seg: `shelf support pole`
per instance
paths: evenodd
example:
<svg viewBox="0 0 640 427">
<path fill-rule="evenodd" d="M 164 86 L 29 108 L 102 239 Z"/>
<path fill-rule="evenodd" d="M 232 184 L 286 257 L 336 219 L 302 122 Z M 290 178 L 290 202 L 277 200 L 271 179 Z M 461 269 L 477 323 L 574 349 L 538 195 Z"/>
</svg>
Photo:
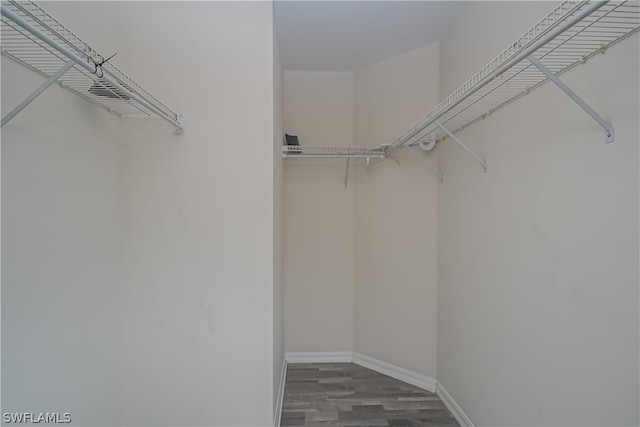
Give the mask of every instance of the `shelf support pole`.
<svg viewBox="0 0 640 427">
<path fill-rule="evenodd" d="M 414 148 L 408 145 L 406 147 L 408 148 L 410 152 L 414 154 L 417 158 L 424 162 L 428 169 L 433 173 L 439 178 L 440 182 L 443 182 L 444 178 L 442 173 L 424 158 L 418 154 Z"/>
<path fill-rule="evenodd" d="M 74 65 L 76 61 L 70 60 L 55 73 L 51 76 L 33 92 L 5 116 L 1 120 L 0 127 L 4 127 L 7 123 L 25 108 L 50 86 L 54 83 Z"/>
<path fill-rule="evenodd" d="M 561 90 L 568 96 L 601 126 L 604 128 L 606 137 L 606 143 L 610 143 L 614 141 L 615 137 L 614 129 L 612 125 L 594 110 L 571 89 L 550 70 L 533 55 L 529 55 L 527 59 Z"/>
<path fill-rule="evenodd" d="M 485 173 L 487 172 L 487 165 L 486 161 L 479 156 L 459 139 L 437 120 L 433 122 L 448 136 L 469 154 L 481 164 Z"/>
<path fill-rule="evenodd" d="M 347 158 L 346 167 L 344 183 L 345 190 L 347 187 L 348 180 L 348 176 L 349 166 L 350 158 Z"/>
</svg>

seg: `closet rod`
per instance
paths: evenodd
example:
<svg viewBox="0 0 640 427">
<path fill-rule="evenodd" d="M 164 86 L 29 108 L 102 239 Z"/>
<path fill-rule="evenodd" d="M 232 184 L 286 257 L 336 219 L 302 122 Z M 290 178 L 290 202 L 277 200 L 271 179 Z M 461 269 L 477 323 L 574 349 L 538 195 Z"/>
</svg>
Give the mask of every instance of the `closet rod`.
<svg viewBox="0 0 640 427">
<path fill-rule="evenodd" d="M 418 124 L 408 131 L 395 142 L 389 146 L 387 153 L 392 153 L 410 141 L 427 127 L 433 124 L 440 118 L 495 79 L 526 58 L 538 49 L 560 34 L 580 21 L 607 3 L 607 1 L 597 1 L 587 5 L 572 16 L 568 18 L 549 31 L 543 34 L 529 45 L 521 50 L 517 54 L 497 68 L 490 74 L 486 76 L 458 98 L 422 124 Z"/>
<path fill-rule="evenodd" d="M 182 123 L 172 118 L 162 111 L 125 87 L 104 74 L 100 66 L 91 64 L 85 59 L 70 51 L 59 43 L 46 35 L 21 17 L 10 10 L 4 5 L 0 3 L 0 13 L 4 16 L 11 20 L 27 31 L 81 66 L 94 75 L 98 76 L 98 78 L 116 89 L 116 90 L 133 99 L 156 114 L 161 118 L 170 123 L 176 127 L 176 132 L 181 133 L 183 129 Z"/>
</svg>

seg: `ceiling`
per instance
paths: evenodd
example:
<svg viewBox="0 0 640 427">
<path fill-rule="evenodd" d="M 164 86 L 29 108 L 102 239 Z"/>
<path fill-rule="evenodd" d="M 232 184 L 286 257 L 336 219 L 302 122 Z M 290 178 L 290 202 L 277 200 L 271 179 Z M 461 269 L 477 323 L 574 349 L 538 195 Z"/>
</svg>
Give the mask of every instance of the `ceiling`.
<svg viewBox="0 0 640 427">
<path fill-rule="evenodd" d="M 355 70 L 438 41 L 445 33 L 463 3 L 458 1 L 303 1 L 276 1 L 274 9 L 281 56 L 285 70 L 330 71 L 344 71 Z"/>
</svg>

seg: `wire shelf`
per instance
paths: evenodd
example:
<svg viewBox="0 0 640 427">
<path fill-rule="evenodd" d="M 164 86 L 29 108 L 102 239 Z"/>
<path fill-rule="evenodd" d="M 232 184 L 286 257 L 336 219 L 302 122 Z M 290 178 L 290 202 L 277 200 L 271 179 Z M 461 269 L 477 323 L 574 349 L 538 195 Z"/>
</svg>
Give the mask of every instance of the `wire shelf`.
<svg viewBox="0 0 640 427">
<path fill-rule="evenodd" d="M 76 62 L 58 81 L 62 86 L 89 101 L 109 111 L 124 117 L 145 117 L 158 116 L 172 123 L 178 131 L 182 130 L 181 117 L 157 99 L 113 64 L 104 60 L 106 59 L 33 1 L 9 1 L 1 3 L 3 11 L 0 29 L 2 54 L 18 62 L 46 78 L 50 77 L 72 59 L 67 53 L 75 55 Z M 21 25 L 19 21 L 25 21 L 35 32 Z M 120 85 L 124 90 L 118 89 Z"/>
<path fill-rule="evenodd" d="M 295 145 L 286 145 L 282 147 L 282 157 L 285 158 L 367 158 L 383 158 L 385 153 L 385 148 L 384 146 L 373 148 L 349 147 L 306 147 Z"/>
<path fill-rule="evenodd" d="M 611 2 L 565 1 L 474 75 L 389 146 L 389 153 L 408 145 L 412 145 L 426 136 L 442 139 L 445 135 L 439 128 L 437 121 L 453 133 L 481 120 L 548 81 L 544 74 L 526 60 L 529 55 L 533 55 L 555 74 L 559 75 L 580 64 L 614 44 L 638 32 L 640 28 L 640 4 L 631 1 Z M 571 20 L 578 20 L 565 29 Z"/>
</svg>

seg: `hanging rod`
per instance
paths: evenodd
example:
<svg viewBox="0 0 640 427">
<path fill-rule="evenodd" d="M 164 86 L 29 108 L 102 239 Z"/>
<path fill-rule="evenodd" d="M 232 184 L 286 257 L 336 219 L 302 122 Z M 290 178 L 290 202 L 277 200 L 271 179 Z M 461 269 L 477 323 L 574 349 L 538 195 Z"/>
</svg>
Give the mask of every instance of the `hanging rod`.
<svg viewBox="0 0 640 427">
<path fill-rule="evenodd" d="M 111 63 L 105 62 L 104 57 L 100 55 L 36 4 L 30 1 L 0 3 L 0 10 L 2 17 L 2 54 L 49 78 L 62 71 L 65 64 L 70 60 L 74 62 L 73 66 L 62 73 L 60 83 L 66 88 L 111 112 L 124 116 L 150 116 L 155 115 L 172 124 L 178 133 L 183 131 L 182 118 L 159 101 Z M 12 117 L 3 120 L 3 125 Z M 38 95 L 37 90 L 30 98 Z"/>
<path fill-rule="evenodd" d="M 415 125 L 399 137 L 388 149 L 386 153 L 391 153 L 431 133 L 438 135 L 438 121 L 453 133 L 482 119 L 550 80 L 526 59 L 535 52 L 537 58 L 547 64 L 547 68 L 556 76 L 582 63 L 616 43 L 638 32 L 640 28 L 640 6 L 633 2 L 577 1 L 565 1 L 435 107 Z M 439 132 L 440 139 L 447 135 Z"/>
</svg>

